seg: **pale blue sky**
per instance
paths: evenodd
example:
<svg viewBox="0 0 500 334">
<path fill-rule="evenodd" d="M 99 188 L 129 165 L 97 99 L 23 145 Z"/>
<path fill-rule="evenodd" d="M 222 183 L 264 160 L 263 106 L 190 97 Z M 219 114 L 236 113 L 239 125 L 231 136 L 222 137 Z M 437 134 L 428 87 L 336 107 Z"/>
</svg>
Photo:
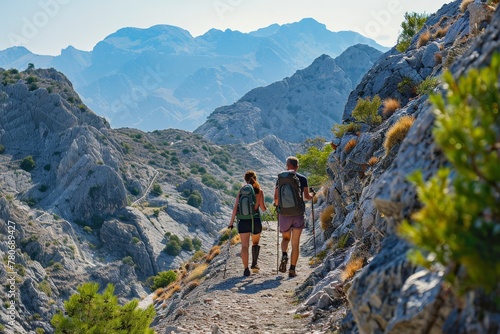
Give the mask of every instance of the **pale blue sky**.
<svg viewBox="0 0 500 334">
<path fill-rule="evenodd" d="M 64 48 L 70 45 L 82 50 L 91 50 L 98 42 L 122 27 L 134 27 L 145 28 L 158 24 L 165 24 L 177 26 L 187 30 L 194 36 L 200 35 L 212 28 L 238 30 L 246 33 L 275 23 L 284 24 L 299 21 L 303 18 L 312 18 L 324 24 L 332 31 L 353 30 L 373 39 L 385 46 L 394 46 L 405 12 L 434 13 L 444 4 L 451 1 L 431 0 L 359 0 L 355 1 L 323 0 L 157 0 L 0 0 L 0 11 L 2 15 L 0 22 L 0 50 L 17 45 L 23 45 L 34 53 L 56 55 Z"/>
</svg>

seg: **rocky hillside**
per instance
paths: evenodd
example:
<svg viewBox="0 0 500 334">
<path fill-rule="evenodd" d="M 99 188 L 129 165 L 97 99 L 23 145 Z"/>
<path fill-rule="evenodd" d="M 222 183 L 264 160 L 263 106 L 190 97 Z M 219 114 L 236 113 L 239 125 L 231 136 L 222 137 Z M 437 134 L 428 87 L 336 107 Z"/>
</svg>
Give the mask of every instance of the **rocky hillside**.
<svg viewBox="0 0 500 334">
<path fill-rule="evenodd" d="M 49 321 L 54 313 L 82 282 L 95 281 L 104 286 L 112 282 L 122 300 L 145 297 L 150 292 L 146 279 L 162 271 L 174 268 L 193 255 L 193 251 L 183 251 L 178 255 L 168 255 L 164 250 L 170 234 L 185 239 L 200 239 L 202 251 L 208 251 L 219 237 L 219 230 L 227 225 L 236 189 L 241 185 L 243 172 L 250 166 L 267 171 L 259 175 L 263 186 L 272 184 L 274 172 L 269 167 L 279 170 L 283 163 L 259 143 L 254 143 L 255 151 L 242 146 L 226 147 L 215 145 L 196 134 L 174 129 L 147 133 L 134 129 L 111 129 L 105 119 L 96 115 L 83 103 L 66 77 L 55 70 L 28 69 L 22 72 L 0 69 L 0 190 L 0 229 L 2 233 L 0 248 L 5 255 L 10 250 L 8 240 L 15 240 L 16 304 L 19 321 L 15 331 L 24 332 L 40 328 L 52 333 Z M 268 145 L 283 156 L 291 154 L 290 149 L 277 139 Z M 2 303 L 1 325 L 6 324 L 8 303 Z M 10 269 L 0 266 L 0 277 L 6 279 Z M 9 225 L 15 224 L 15 231 L 9 239 Z M 1 290 L 2 299 L 7 301 L 6 290 Z"/>
<path fill-rule="evenodd" d="M 435 142 L 432 132 L 435 119 L 434 108 L 428 101 L 430 91 L 442 92 L 441 75 L 447 69 L 457 78 L 472 69 L 486 67 L 500 48 L 500 10 L 494 6 L 456 1 L 442 7 L 438 12 L 430 16 L 424 29 L 418 32 L 405 52 L 392 50 L 373 66 L 350 96 L 344 111 L 344 125 L 357 120 L 353 113 L 359 99 L 378 96 L 383 101 L 389 98 L 399 101 L 399 105 L 388 111 L 383 103 L 378 110 L 383 117 L 381 124 L 364 123 L 355 131 L 347 131 L 332 142 L 335 150 L 328 158 L 328 170 L 331 180 L 323 186 L 316 199 L 315 208 L 316 242 L 321 261 L 308 277 L 296 277 L 298 286 L 294 293 L 299 302 L 293 312 L 299 321 L 295 327 L 292 320 L 285 329 L 288 333 L 497 333 L 500 328 L 498 305 L 498 287 L 486 295 L 482 289 L 474 289 L 461 293 L 444 278 L 454 268 L 452 263 L 428 269 L 409 260 L 413 245 L 399 236 L 398 227 L 422 206 L 417 197 L 415 186 L 406 179 L 414 171 L 421 170 L 426 181 L 441 167 L 449 165 L 442 151 Z M 169 309 L 167 316 L 156 328 L 167 328 L 179 333 L 207 329 L 189 316 L 191 310 L 199 312 L 198 303 L 219 306 L 213 299 L 203 299 L 203 292 L 216 293 L 217 287 L 226 286 L 231 288 L 231 294 L 236 293 L 248 298 L 248 308 L 252 310 L 255 297 L 263 305 L 272 305 L 282 310 L 290 306 L 283 300 L 284 307 L 275 306 L 274 301 L 284 297 L 275 295 L 281 283 L 268 280 L 264 286 L 269 289 L 263 297 L 251 283 L 261 279 L 261 274 L 239 279 L 221 280 L 219 268 L 207 269 L 204 284 L 198 288 L 181 290 L 182 300 L 191 300 L 190 304 L 173 297 L 170 305 L 180 305 L 179 309 Z M 221 323 L 225 316 L 219 313 L 205 313 L 213 318 L 212 332 L 250 332 L 270 326 L 277 315 L 270 308 L 267 315 L 262 314 L 257 324 L 252 317 L 241 317 L 237 323 L 229 319 Z M 385 144 L 389 129 L 404 116 L 413 116 L 414 122 L 405 138 L 391 146 Z M 312 238 L 310 232 L 305 236 L 303 256 L 311 256 Z M 493 243 L 485 246 L 492 250 L 498 242 L 498 237 L 491 236 Z M 457 279 L 465 274 L 462 268 L 454 272 Z M 309 208 L 306 214 L 310 225 L 312 216 Z M 498 131 L 497 119 L 491 126 Z M 498 150 L 491 154 L 498 161 Z M 221 304 L 231 302 L 221 297 Z M 491 210 L 485 214 L 491 219 Z M 490 277 L 495 283 L 499 277 Z M 495 215 L 493 223 L 499 224 Z"/>
<path fill-rule="evenodd" d="M 329 55 L 323 55 L 315 60 L 311 65 L 289 77 L 265 87 L 257 88 L 250 91 L 234 104 L 218 108 L 209 116 L 208 121 L 194 131 L 213 142 L 220 144 L 251 143 L 268 136 L 274 136 L 282 140 L 293 143 L 299 143 L 308 138 L 319 137 L 330 138 L 332 125 L 341 122 L 342 113 L 349 94 L 359 82 L 364 74 L 369 70 L 381 55 L 379 51 L 365 45 L 356 45 L 349 48 L 334 60 Z"/>
<path fill-rule="evenodd" d="M 205 122 L 206 118 L 215 108 L 232 103 L 253 88 L 263 86 L 291 75 L 297 70 L 308 66 L 318 55 L 325 54 L 335 57 L 354 44 L 363 43 L 380 50 L 387 49 L 355 32 L 331 32 L 326 26 L 311 19 L 304 19 L 299 22 L 282 25 L 275 25 L 249 33 L 242 33 L 238 31 L 213 29 L 196 38 L 182 28 L 166 25 L 158 25 L 146 29 L 132 28 L 123 28 L 108 36 L 97 44 L 92 51 L 86 52 L 70 47 L 63 50 L 60 56 L 53 57 L 34 55 L 25 48 L 17 47 L 0 51 L 0 67 L 25 70 L 30 62 L 38 68 L 53 67 L 66 74 L 85 103 L 98 114 L 107 118 L 113 128 L 132 127 L 147 131 L 158 129 L 175 128 L 191 131 Z"/>
</svg>

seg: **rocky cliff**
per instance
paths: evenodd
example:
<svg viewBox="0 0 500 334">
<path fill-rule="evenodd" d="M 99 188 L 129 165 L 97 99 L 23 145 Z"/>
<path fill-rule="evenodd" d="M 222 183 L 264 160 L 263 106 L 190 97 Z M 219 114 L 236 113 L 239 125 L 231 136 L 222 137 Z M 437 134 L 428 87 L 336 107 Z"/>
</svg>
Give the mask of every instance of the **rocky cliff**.
<svg viewBox="0 0 500 334">
<path fill-rule="evenodd" d="M 208 121 L 194 131 L 214 142 L 220 144 L 251 143 L 268 136 L 274 136 L 289 143 L 302 143 L 306 138 L 321 137 L 330 137 L 332 124 L 341 122 L 341 114 L 344 108 L 348 95 L 361 79 L 364 74 L 371 68 L 381 54 L 379 51 L 365 45 L 356 45 L 349 48 L 338 57 L 334 59 L 326 55 L 321 56 L 305 69 L 297 71 L 293 76 L 264 87 L 257 88 L 250 91 L 234 104 L 218 108 L 209 116 Z"/>
</svg>

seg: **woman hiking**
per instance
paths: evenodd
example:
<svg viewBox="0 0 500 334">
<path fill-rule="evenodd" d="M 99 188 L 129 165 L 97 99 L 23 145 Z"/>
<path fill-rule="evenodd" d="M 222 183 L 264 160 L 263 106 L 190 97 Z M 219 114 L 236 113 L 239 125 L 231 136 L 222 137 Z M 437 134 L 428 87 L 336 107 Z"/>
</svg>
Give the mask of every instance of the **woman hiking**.
<svg viewBox="0 0 500 334">
<path fill-rule="evenodd" d="M 249 259 L 249 249 L 250 235 L 252 235 L 252 260 L 251 269 L 259 269 L 257 262 L 260 249 L 259 243 L 262 226 L 259 209 L 266 211 L 267 209 L 264 202 L 264 194 L 257 180 L 257 176 L 254 171 L 250 170 L 245 173 L 244 178 L 246 184 L 240 190 L 236 198 L 229 226 L 232 230 L 235 218 L 238 217 L 238 222 L 237 226 L 241 241 L 241 257 L 244 268 L 243 276 L 250 276 L 250 271 L 248 267 Z M 241 211 L 245 211 L 243 207 L 248 202 L 250 206 L 249 211 L 246 215 Z"/>
</svg>

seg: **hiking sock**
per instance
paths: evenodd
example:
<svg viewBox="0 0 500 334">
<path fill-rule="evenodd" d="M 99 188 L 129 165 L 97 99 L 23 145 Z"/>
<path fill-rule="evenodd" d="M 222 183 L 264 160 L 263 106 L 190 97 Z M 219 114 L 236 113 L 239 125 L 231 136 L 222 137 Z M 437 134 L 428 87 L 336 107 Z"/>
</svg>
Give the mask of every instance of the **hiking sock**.
<svg viewBox="0 0 500 334">
<path fill-rule="evenodd" d="M 282 257 L 288 257 L 287 252 L 283 252 L 282 255 Z"/>
<path fill-rule="evenodd" d="M 290 265 L 290 269 L 289 267 L 290 270 L 295 270 L 296 266 L 294 265 Z"/>
<path fill-rule="evenodd" d="M 257 267 L 257 262 L 259 255 L 260 250 L 260 246 L 258 245 L 252 245 L 252 261 L 251 268 L 254 269 L 259 269 L 258 265 Z"/>
</svg>

